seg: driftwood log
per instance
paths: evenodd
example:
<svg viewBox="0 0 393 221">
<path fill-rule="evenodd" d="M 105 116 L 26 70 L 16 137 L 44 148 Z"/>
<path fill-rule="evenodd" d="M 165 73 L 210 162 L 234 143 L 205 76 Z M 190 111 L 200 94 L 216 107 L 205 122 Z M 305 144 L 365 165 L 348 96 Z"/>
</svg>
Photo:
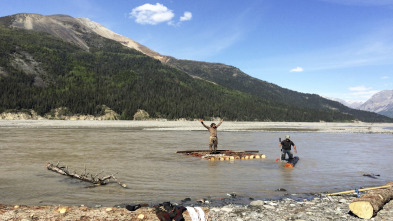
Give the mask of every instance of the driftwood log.
<svg viewBox="0 0 393 221">
<path fill-rule="evenodd" d="M 83 174 L 79 174 L 75 172 L 69 172 L 68 167 L 66 166 L 59 166 L 59 162 L 55 165 L 49 162 L 46 165 L 47 169 L 63 175 L 78 179 L 82 181 L 88 182 L 93 184 L 96 185 L 103 185 L 107 184 L 108 181 L 112 179 L 116 181 L 119 185 L 124 188 L 128 187 L 124 184 L 120 183 L 114 175 L 114 174 L 102 177 L 100 177 L 100 174 L 93 175 L 86 172 L 86 167 Z"/>
<path fill-rule="evenodd" d="M 393 182 L 390 182 L 385 185 L 385 188 L 377 189 L 370 190 L 369 192 L 354 200 L 349 204 L 349 209 L 350 209 L 352 213 L 361 218 L 368 219 L 372 218 L 380 209 L 393 198 Z"/>
<path fill-rule="evenodd" d="M 299 160 L 299 157 L 295 156 L 294 158 L 288 160 L 286 164 L 283 166 L 286 167 L 293 168 Z"/>
</svg>

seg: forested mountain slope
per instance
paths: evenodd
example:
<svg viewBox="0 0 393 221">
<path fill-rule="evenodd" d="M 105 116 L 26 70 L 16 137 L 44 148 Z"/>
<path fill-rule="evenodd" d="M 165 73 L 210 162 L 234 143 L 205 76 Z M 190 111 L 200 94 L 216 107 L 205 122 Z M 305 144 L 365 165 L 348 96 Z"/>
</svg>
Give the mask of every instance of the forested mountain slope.
<svg viewBox="0 0 393 221">
<path fill-rule="evenodd" d="M 327 99 L 315 94 L 310 94 L 302 93 L 283 88 L 277 85 L 251 77 L 235 67 L 218 63 L 212 63 L 187 60 L 174 59 L 166 59 L 168 64 L 174 67 L 176 67 L 188 73 L 193 76 L 211 81 L 230 89 L 238 90 L 258 97 L 270 101 L 294 107 L 327 111 L 335 111 L 351 115 L 360 120 L 365 121 L 389 121 L 392 119 L 388 119 L 375 114 L 350 108 L 338 102 Z"/>
</svg>

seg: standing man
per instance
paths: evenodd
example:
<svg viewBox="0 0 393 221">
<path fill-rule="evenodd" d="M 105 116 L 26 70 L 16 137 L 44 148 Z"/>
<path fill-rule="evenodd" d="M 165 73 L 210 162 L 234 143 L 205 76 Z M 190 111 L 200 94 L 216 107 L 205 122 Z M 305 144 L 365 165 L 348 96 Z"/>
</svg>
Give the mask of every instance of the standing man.
<svg viewBox="0 0 393 221">
<path fill-rule="evenodd" d="M 202 118 L 200 121 L 204 127 L 208 129 L 210 133 L 209 145 L 209 149 L 211 153 L 212 151 L 212 147 L 214 143 L 214 152 L 218 151 L 217 150 L 218 141 L 217 134 L 217 129 L 222 123 L 224 119 L 223 117 L 220 122 L 216 125 L 215 123 L 211 123 L 210 127 L 205 125 Z"/>
<path fill-rule="evenodd" d="M 280 148 L 281 146 L 281 160 L 285 160 L 285 157 L 287 153 L 290 161 L 290 159 L 293 159 L 293 154 L 291 150 L 291 146 L 295 147 L 294 148 L 294 152 L 297 153 L 296 145 L 290 140 L 290 136 L 288 135 L 286 135 L 286 139 L 282 141 L 279 145 Z"/>
</svg>

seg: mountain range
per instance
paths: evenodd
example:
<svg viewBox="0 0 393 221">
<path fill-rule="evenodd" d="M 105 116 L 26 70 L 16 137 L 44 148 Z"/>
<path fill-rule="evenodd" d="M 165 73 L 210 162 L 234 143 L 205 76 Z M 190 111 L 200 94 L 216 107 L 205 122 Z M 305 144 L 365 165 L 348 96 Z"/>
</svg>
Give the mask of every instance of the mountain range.
<svg viewBox="0 0 393 221">
<path fill-rule="evenodd" d="M 393 118 L 393 90 L 383 90 L 373 95 L 371 98 L 364 102 L 350 102 L 343 100 L 335 98 L 328 98 L 330 99 L 341 103 L 351 108 L 361 110 L 373 112 Z"/>
<path fill-rule="evenodd" d="M 33 109 L 42 115 L 60 107 L 67 107 L 70 114 L 77 113 L 100 114 L 102 105 L 108 106 L 121 115 L 121 119 L 132 119 L 133 114 L 139 109 L 146 110 L 152 117 L 173 119 L 184 118 L 224 117 L 233 120 L 284 121 L 353 121 L 358 120 L 368 122 L 393 122 L 391 118 L 367 111 L 352 109 L 338 102 L 327 99 L 315 94 L 299 93 L 262 80 L 251 77 L 237 68 L 226 64 L 177 59 L 173 57 L 162 55 L 142 45 L 127 37 L 117 34 L 101 25 L 86 18 L 75 18 L 65 15 L 52 15 L 46 16 L 37 14 L 24 13 L 0 17 L 0 89 L 2 93 L 0 111 Z"/>
</svg>

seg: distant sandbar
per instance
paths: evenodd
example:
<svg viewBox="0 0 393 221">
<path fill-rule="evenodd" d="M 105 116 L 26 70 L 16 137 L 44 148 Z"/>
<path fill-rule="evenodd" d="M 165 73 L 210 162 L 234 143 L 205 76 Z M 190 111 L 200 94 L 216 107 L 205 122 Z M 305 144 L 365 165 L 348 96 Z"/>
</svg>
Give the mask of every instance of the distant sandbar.
<svg viewBox="0 0 393 221">
<path fill-rule="evenodd" d="M 224 121 L 219 130 L 224 131 L 255 131 L 278 132 L 312 132 L 335 133 L 388 133 L 393 134 L 393 123 L 366 123 L 362 122 L 348 123 L 312 122 L 246 122 Z M 190 131 L 199 130 L 205 130 L 201 125 L 199 121 L 177 121 L 161 120 L 139 121 L 107 120 L 105 121 L 89 120 L 9 120 L 0 120 L 0 128 L 126 128 L 140 130 L 186 130 Z M 212 123 L 209 121 L 204 121 L 208 124 Z"/>
</svg>

